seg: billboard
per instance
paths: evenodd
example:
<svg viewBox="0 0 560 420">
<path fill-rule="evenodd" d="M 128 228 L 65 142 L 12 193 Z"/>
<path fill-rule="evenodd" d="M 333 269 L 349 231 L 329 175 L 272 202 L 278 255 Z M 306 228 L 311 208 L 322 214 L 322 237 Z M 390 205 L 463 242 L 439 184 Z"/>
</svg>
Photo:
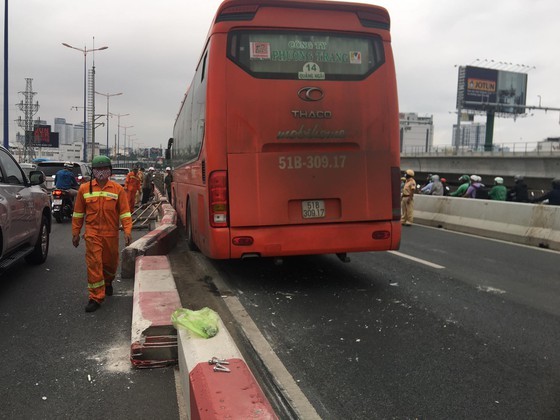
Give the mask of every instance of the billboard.
<svg viewBox="0 0 560 420">
<path fill-rule="evenodd" d="M 486 111 L 491 110 L 497 112 L 515 114 L 521 114 L 525 113 L 526 98 L 527 90 L 527 74 L 493 69 L 468 66 L 459 68 L 458 99 L 458 108 L 472 110 Z"/>
<path fill-rule="evenodd" d="M 51 133 L 51 125 L 34 125 L 33 135 L 32 146 L 37 147 L 48 147 L 59 148 L 59 140 L 58 133 Z"/>
</svg>

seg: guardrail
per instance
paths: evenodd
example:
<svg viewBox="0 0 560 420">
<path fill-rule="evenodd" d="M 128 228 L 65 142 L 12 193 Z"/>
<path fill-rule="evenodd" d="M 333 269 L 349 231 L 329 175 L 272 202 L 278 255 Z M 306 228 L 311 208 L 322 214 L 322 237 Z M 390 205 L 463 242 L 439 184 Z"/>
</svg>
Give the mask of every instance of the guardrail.
<svg viewBox="0 0 560 420">
<path fill-rule="evenodd" d="M 517 203 L 487 200 L 416 195 L 414 199 L 414 222 L 421 224 L 517 243 L 560 251 L 560 206 L 539 204 Z"/>
</svg>

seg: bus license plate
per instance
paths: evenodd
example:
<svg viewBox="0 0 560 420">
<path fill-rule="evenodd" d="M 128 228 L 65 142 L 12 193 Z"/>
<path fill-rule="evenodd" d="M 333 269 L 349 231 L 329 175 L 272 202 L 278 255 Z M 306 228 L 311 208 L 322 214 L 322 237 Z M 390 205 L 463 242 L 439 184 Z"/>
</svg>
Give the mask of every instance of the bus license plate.
<svg viewBox="0 0 560 420">
<path fill-rule="evenodd" d="M 324 200 L 310 200 L 308 201 L 302 201 L 302 215 L 304 219 L 318 218 L 322 218 L 326 216 L 325 205 Z"/>
</svg>

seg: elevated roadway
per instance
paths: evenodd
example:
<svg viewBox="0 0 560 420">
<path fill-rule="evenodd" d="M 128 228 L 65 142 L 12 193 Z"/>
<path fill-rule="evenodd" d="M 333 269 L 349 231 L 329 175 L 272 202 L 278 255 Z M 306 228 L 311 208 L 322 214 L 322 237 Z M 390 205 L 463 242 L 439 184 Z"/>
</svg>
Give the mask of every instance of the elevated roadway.
<svg viewBox="0 0 560 420">
<path fill-rule="evenodd" d="M 410 168 L 417 172 L 416 180 L 422 182 L 429 173 L 436 174 L 447 178 L 448 182 L 453 185 L 461 174 L 476 174 L 482 176 L 484 184 L 491 185 L 491 180 L 497 176 L 503 177 L 507 186 L 513 185 L 513 176 L 519 174 L 524 176 L 530 188 L 535 189 L 550 189 L 550 180 L 560 176 L 560 153 L 553 153 L 539 154 L 535 152 L 529 153 L 518 153 L 488 154 L 478 153 L 458 155 L 440 154 L 401 154 L 401 169 Z"/>
</svg>

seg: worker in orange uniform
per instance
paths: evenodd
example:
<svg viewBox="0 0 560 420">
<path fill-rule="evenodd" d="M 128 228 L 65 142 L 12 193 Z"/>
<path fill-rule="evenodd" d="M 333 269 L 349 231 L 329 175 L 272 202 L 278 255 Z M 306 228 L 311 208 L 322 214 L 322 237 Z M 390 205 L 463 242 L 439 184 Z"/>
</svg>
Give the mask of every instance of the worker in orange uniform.
<svg viewBox="0 0 560 420">
<path fill-rule="evenodd" d="M 134 212 L 136 200 L 136 196 L 142 185 L 140 178 L 138 174 L 139 170 L 137 166 L 134 166 L 132 171 L 127 174 L 124 186 L 127 195 L 130 212 Z"/>
<path fill-rule="evenodd" d="M 80 232 L 85 220 L 85 233 L 83 237 L 86 243 L 86 257 L 89 297 L 88 303 L 85 308 L 85 312 L 94 312 L 99 308 L 105 297 L 113 295 L 113 288 L 112 283 L 115 277 L 119 260 L 119 221 L 124 230 L 126 247 L 131 243 L 132 220 L 127 198 L 123 187 L 110 179 L 112 168 L 110 159 L 105 156 L 97 156 L 92 160 L 93 180 L 81 185 L 76 198 L 72 222 L 72 242 L 75 247 L 79 247 L 80 239 Z"/>
</svg>

